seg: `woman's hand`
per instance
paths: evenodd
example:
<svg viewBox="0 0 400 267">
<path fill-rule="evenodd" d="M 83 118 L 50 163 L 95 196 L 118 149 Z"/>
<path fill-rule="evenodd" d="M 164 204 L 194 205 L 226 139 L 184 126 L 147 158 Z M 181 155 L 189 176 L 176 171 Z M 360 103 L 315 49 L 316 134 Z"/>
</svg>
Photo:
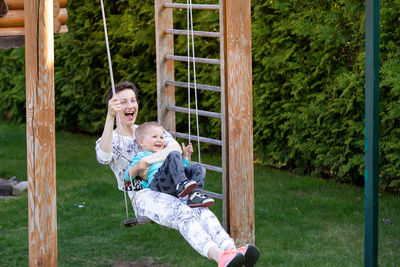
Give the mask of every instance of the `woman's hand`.
<svg viewBox="0 0 400 267">
<path fill-rule="evenodd" d="M 118 98 L 117 97 L 113 97 L 109 100 L 108 105 L 108 114 L 115 118 L 117 114 L 121 109 L 121 104 Z"/>
<path fill-rule="evenodd" d="M 183 142 L 182 144 L 183 158 L 186 158 L 184 159 L 189 160 L 190 155 L 194 152 L 192 144 L 190 142 L 186 147 Z"/>
</svg>

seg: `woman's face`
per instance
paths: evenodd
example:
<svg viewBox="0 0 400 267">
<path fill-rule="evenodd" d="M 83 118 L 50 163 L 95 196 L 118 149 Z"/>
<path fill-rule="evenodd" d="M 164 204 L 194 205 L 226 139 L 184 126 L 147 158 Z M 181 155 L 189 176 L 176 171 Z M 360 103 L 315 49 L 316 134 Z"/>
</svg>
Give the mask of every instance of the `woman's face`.
<svg viewBox="0 0 400 267">
<path fill-rule="evenodd" d="M 134 124 L 136 119 L 139 106 L 134 91 L 130 89 L 125 89 L 121 91 L 120 91 L 116 94 L 120 102 L 121 106 L 121 110 L 119 112 L 119 116 L 122 124 L 132 125 Z"/>
</svg>

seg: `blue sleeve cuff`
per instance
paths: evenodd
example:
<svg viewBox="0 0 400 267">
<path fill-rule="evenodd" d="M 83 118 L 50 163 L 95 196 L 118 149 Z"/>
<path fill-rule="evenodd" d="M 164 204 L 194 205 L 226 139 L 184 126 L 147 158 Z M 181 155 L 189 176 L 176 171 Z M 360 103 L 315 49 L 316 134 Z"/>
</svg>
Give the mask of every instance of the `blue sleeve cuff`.
<svg viewBox="0 0 400 267">
<path fill-rule="evenodd" d="M 184 166 L 189 166 L 190 164 L 190 162 L 184 158 L 183 159 L 182 157 Z"/>
</svg>

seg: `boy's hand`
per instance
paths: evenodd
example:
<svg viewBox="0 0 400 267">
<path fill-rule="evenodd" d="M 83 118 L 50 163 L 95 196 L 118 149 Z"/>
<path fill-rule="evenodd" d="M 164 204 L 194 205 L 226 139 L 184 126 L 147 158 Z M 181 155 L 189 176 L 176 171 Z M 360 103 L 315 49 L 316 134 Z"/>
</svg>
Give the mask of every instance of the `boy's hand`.
<svg viewBox="0 0 400 267">
<path fill-rule="evenodd" d="M 143 170 L 138 173 L 138 176 L 140 176 L 142 180 L 147 181 L 147 177 L 148 169 L 144 170 Z"/>
<path fill-rule="evenodd" d="M 190 142 L 186 147 L 183 142 L 182 145 L 183 157 L 188 160 L 189 160 L 189 156 L 194 152 L 192 144 Z"/>
</svg>

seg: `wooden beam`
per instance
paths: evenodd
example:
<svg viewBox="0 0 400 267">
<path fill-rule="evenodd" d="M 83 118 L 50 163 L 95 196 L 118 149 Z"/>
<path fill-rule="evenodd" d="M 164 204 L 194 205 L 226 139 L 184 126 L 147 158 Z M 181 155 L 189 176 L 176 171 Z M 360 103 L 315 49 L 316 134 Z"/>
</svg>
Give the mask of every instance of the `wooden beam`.
<svg viewBox="0 0 400 267">
<path fill-rule="evenodd" d="M 254 224 L 254 185 L 253 162 L 253 118 L 252 95 L 252 73 L 251 50 L 251 0 L 224 0 L 224 19 L 225 63 L 225 98 L 227 154 L 227 166 L 229 201 L 229 232 L 239 246 L 248 243 L 254 243 L 255 239 Z"/>
<path fill-rule="evenodd" d="M 0 28 L 0 37 L 7 36 L 23 36 L 24 34 L 24 27 L 10 27 L 8 28 Z"/>
<path fill-rule="evenodd" d="M 55 115 L 54 92 L 54 47 L 53 24 L 53 0 L 25 0 L 25 18 L 26 24 L 25 33 L 26 93 L 26 116 L 27 138 L 27 173 L 29 185 L 28 190 L 28 220 L 29 244 L 29 266 L 57 266 L 57 231 L 56 198 L 55 141 Z"/>
<path fill-rule="evenodd" d="M 157 63 L 156 67 L 157 73 L 157 92 L 158 114 L 158 121 L 167 131 L 175 131 L 175 112 L 167 109 L 168 106 L 175 106 L 175 87 L 170 84 L 166 84 L 166 81 L 170 80 L 174 80 L 174 60 L 166 60 L 166 55 L 174 55 L 174 42 L 173 35 L 165 33 L 165 30 L 173 28 L 173 16 L 172 9 L 163 7 L 165 3 L 171 3 L 173 0 L 155 0 L 155 7 L 156 41 L 156 59 Z"/>
<path fill-rule="evenodd" d="M 15 27 L 24 27 L 24 10 L 9 10 L 7 14 L 5 15 L 6 16 L 0 17 L 0 28 Z"/>
<path fill-rule="evenodd" d="M 2 28 L 25 27 L 24 26 L 24 10 L 9 10 L 7 14 L 5 16 L 1 17 L 0 18 L 0 31 L 2 31 L 1 27 Z M 54 10 L 58 12 L 57 13 L 56 20 L 58 20 L 58 24 L 63 25 L 67 23 L 68 18 L 68 14 L 66 9 L 64 8 L 60 8 L 62 9 Z"/>
<path fill-rule="evenodd" d="M 24 37 L 23 35 L 21 36 L 10 36 L 0 37 L 0 49 L 18 48 L 24 45 Z"/>
<path fill-rule="evenodd" d="M 20 9 L 23 10 L 24 8 L 24 0 L 5 0 L 10 10 L 16 10 Z M 67 5 L 67 0 L 54 0 L 58 2 L 60 7 L 63 8 L 65 8 Z"/>
</svg>

